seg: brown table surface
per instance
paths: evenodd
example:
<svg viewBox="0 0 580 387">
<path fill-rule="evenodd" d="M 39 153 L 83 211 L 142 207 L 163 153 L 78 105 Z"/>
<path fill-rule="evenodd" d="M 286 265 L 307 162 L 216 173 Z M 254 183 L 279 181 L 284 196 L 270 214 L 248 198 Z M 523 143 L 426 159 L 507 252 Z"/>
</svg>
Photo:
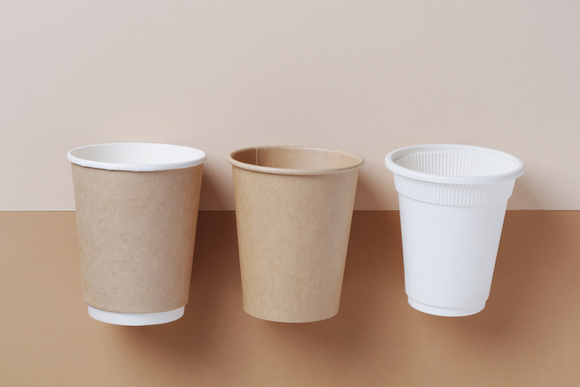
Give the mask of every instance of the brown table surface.
<svg viewBox="0 0 580 387">
<path fill-rule="evenodd" d="M 580 386 L 580 211 L 507 211 L 491 294 L 485 310 L 473 316 L 457 318 L 438 317 L 420 313 L 409 306 L 405 295 L 398 211 L 357 211 L 354 215 L 339 315 L 326 321 L 303 324 L 286 324 L 259 320 L 243 313 L 234 212 L 200 212 L 190 296 L 184 317 L 169 324 L 144 327 L 125 327 L 101 323 L 89 317 L 82 295 L 74 212 L 0 212 L 0 386 L 393 386 Z"/>
</svg>

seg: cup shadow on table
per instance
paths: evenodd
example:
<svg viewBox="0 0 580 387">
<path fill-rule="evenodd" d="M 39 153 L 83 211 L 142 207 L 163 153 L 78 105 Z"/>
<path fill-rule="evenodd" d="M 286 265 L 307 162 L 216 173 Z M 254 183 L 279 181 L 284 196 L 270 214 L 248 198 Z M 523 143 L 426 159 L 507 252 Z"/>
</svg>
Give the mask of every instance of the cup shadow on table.
<svg viewBox="0 0 580 387">
<path fill-rule="evenodd" d="M 483 311 L 475 315 L 457 318 L 438 317 L 416 312 L 414 325 L 421 326 L 427 335 L 438 336 L 438 344 L 443 344 L 466 357 L 508 362 L 529 355 L 530 348 L 553 347 L 558 338 L 558 331 L 562 332 L 579 322 L 573 308 L 562 308 L 562 297 L 572 297 L 580 291 L 576 275 L 580 270 L 580 265 L 569 245 L 573 239 L 559 215 L 551 211 L 507 211 L 494 273 L 490 296 Z M 538 356 L 543 356 L 547 362 L 551 354 L 547 351 L 538 351 Z M 557 327 L 547 333 L 545 326 Z M 560 246 L 559 253 L 555 253 L 554 246 Z"/>
<path fill-rule="evenodd" d="M 341 300 L 340 310 L 335 317 L 322 321 L 310 323 L 280 323 L 261 320 L 248 315 L 243 310 L 235 218 L 235 212 L 213 211 L 199 213 L 189 302 L 181 319 L 165 325 L 141 327 L 114 327 L 118 339 L 126 345 L 133 346 L 137 356 L 147 356 L 148 348 L 155 348 L 158 354 L 170 359 L 175 364 L 206 364 L 220 357 L 233 358 L 244 353 L 244 345 L 250 345 L 248 337 L 285 352 L 290 348 L 299 357 L 301 353 L 315 354 L 332 365 L 346 361 L 369 362 L 373 352 L 369 349 L 376 345 L 378 329 L 381 336 L 380 341 L 388 341 L 398 305 L 406 301 L 403 288 L 402 259 L 398 211 L 356 211 L 353 216 Z M 366 185 L 364 179 L 358 185 Z"/>
<path fill-rule="evenodd" d="M 476 349 L 472 356 L 488 356 L 503 348 L 518 353 L 517 341 L 524 334 L 533 339 L 535 326 L 561 313 L 552 302 L 573 280 L 580 267 L 572 254 L 553 256 L 553 245 L 566 243 L 570 237 L 554 213 L 545 211 L 507 211 L 491 292 L 486 308 L 476 315 L 458 318 L 437 317 L 416 311 L 408 305 L 405 293 L 401 240 L 398 211 L 356 211 L 353 216 L 340 310 L 335 317 L 320 322 L 293 324 L 264 321 L 248 315 L 243 311 L 235 219 L 235 212 L 200 212 L 198 224 L 189 303 L 182 318 L 169 324 L 145 327 L 112 327 L 119 342 L 130 347 L 136 357 L 162 359 L 181 370 L 228 363 L 245 364 L 253 360 L 246 353 L 266 353 L 299 359 L 303 356 L 315 356 L 330 369 L 338 364 L 365 367 L 380 360 L 382 372 L 393 372 L 418 355 L 432 336 L 451 347 L 464 348 L 468 345 Z M 415 333 L 419 330 L 427 335 L 418 338 Z"/>
</svg>

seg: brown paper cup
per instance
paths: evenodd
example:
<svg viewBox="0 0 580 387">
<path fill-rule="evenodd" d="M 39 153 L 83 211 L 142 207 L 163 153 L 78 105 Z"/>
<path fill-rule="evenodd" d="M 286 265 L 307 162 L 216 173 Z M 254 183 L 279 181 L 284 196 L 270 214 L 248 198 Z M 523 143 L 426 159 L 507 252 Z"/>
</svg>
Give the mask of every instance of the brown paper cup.
<svg viewBox="0 0 580 387">
<path fill-rule="evenodd" d="M 170 322 L 181 317 L 188 300 L 200 191 L 205 153 L 192 148 L 158 144 L 103 144 L 73 149 L 68 155 L 72 168 L 79 239 L 84 301 L 89 305 L 89 315 L 98 320 L 119 325 L 148 325 Z"/>
<path fill-rule="evenodd" d="M 335 315 L 338 311 L 359 168 L 363 165 L 364 161 L 361 157 L 348 152 L 319 148 L 282 146 L 247 148 L 233 152 L 228 159 L 233 167 L 236 215 L 242 282 L 244 310 L 250 315 L 267 320 L 285 322 L 310 322 L 326 319 Z"/>
</svg>

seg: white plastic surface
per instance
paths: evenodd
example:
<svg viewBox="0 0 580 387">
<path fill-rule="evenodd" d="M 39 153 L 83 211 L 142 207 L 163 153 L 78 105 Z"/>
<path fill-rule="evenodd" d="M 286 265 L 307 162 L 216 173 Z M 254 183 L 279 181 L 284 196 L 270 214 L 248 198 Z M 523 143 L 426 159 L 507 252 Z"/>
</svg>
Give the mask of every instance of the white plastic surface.
<svg viewBox="0 0 580 387">
<path fill-rule="evenodd" d="M 110 170 L 135 171 L 155 171 L 187 168 L 201 164 L 205 161 L 206 155 L 203 151 L 193 148 L 181 146 L 164 144 L 134 143 L 112 143 L 84 146 L 70 150 L 67 155 L 69 161 L 80 166 Z"/>
<path fill-rule="evenodd" d="M 455 309 L 451 308 L 443 308 L 435 307 L 417 302 L 409 297 L 407 302 L 415 309 L 428 314 L 436 315 L 446 317 L 461 317 L 475 314 L 481 312 L 485 307 L 485 302 L 481 304 L 472 307 L 466 308 Z"/>
<path fill-rule="evenodd" d="M 477 313 L 483 309 L 489 296 L 497 253 L 508 199 L 512 193 L 516 178 L 524 173 L 524 164 L 517 158 L 505 153 L 484 148 L 458 145 L 421 145 L 393 151 L 386 158 L 386 166 L 394 172 L 395 186 L 398 192 L 403 246 L 406 291 L 412 307 L 426 313 L 443 316 L 465 316 Z"/>
<path fill-rule="evenodd" d="M 500 239 L 507 201 L 490 206 L 476 207 L 443 206 L 424 203 L 399 195 L 405 276 L 405 288 L 410 299 L 432 308 L 418 309 L 428 313 L 445 316 L 457 316 L 473 314 L 473 309 L 485 304 L 489 295 L 497 252 Z"/>
<path fill-rule="evenodd" d="M 181 318 L 184 314 L 184 307 L 179 308 L 168 312 L 152 313 L 117 313 L 105 311 L 88 306 L 88 312 L 91 317 L 99 321 L 111 324 L 130 326 L 140 326 L 162 324 L 171 322 Z"/>
<path fill-rule="evenodd" d="M 406 147 L 392 151 L 386 156 L 385 163 L 388 169 L 399 175 L 428 182 L 451 184 L 486 184 L 514 180 L 522 175 L 525 169 L 522 161 L 518 158 L 507 153 L 491 149 L 473 146 L 449 144 L 436 144 L 432 145 L 422 145 Z"/>
</svg>

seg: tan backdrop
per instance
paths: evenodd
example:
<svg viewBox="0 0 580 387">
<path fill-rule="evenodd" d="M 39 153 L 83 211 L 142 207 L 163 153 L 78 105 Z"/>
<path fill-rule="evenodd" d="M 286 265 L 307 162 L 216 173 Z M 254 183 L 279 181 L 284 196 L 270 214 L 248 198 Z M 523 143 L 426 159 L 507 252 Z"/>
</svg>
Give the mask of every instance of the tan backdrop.
<svg viewBox="0 0 580 387">
<path fill-rule="evenodd" d="M 355 209 L 364 210 L 397 209 L 391 174 L 384 168 L 384 155 L 397 147 L 423 143 L 461 143 L 491 147 L 512 153 L 523 159 L 528 169 L 517 185 L 510 209 L 580 209 L 580 180 L 575 178 L 580 160 L 577 146 L 580 141 L 580 22 L 580 2 L 555 0 L 494 2 L 485 1 L 451 2 L 298 0 L 277 2 L 256 0 L 227 2 L 110 0 L 74 2 L 29 0 L 0 2 L 0 210 L 69 210 L 74 209 L 70 167 L 64 155 L 72 147 L 105 142 L 158 142 L 194 146 L 208 153 L 201 203 L 201 210 L 233 210 L 231 171 L 225 155 L 245 146 L 289 144 L 330 147 L 352 151 L 365 157 Z"/>
<path fill-rule="evenodd" d="M 580 309 L 579 252 L 580 211 L 508 211 L 490 297 L 485 309 L 477 315 L 458 318 L 437 317 L 418 312 L 406 304 L 398 211 L 361 211 L 354 214 L 339 314 L 330 319 L 316 323 L 293 324 L 264 321 L 248 316 L 243 310 L 234 212 L 200 212 L 189 302 L 183 318 L 168 324 L 145 327 L 122 327 L 103 323 L 89 318 L 82 294 L 74 212 L 0 212 L 0 386 L 173 386 L 251 387 L 260 386 L 297 386 L 504 387 L 580 386 Z"/>
</svg>

